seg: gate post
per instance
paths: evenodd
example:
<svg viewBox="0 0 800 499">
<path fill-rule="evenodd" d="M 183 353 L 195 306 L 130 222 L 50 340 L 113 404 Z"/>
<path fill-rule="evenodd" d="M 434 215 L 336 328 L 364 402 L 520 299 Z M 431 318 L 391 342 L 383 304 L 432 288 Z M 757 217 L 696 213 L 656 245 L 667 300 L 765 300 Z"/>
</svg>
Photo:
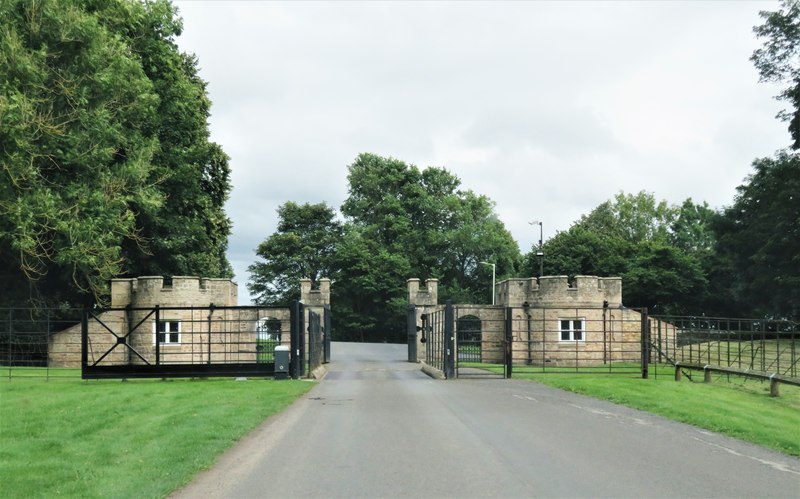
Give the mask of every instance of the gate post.
<svg viewBox="0 0 800 499">
<path fill-rule="evenodd" d="M 304 316 L 305 312 L 303 304 L 298 301 L 292 302 L 290 320 L 291 324 L 290 333 L 290 352 L 291 356 L 290 367 L 290 377 L 294 379 L 300 379 L 304 374 L 303 364 L 304 346 Z"/>
<path fill-rule="evenodd" d="M 649 373 L 650 336 L 650 326 L 647 306 L 641 310 L 641 363 L 642 379 L 648 379 Z"/>
<path fill-rule="evenodd" d="M 456 375 L 455 372 L 455 363 L 456 347 L 454 321 L 454 308 L 451 301 L 448 300 L 446 304 L 444 317 L 445 323 L 444 331 L 445 335 L 444 339 L 445 343 L 445 351 L 444 374 L 447 379 L 454 379 Z"/>
<path fill-rule="evenodd" d="M 324 310 L 324 356 L 323 363 L 329 363 L 331 358 L 331 326 L 332 320 L 331 313 L 331 309 L 330 305 L 325 305 Z"/>
<path fill-rule="evenodd" d="M 505 333 L 504 337 L 505 343 L 504 347 L 505 357 L 505 378 L 512 378 L 513 372 L 513 308 L 509 307 L 506 310 L 506 314 Z"/>
<path fill-rule="evenodd" d="M 416 363 L 418 361 L 417 356 L 417 341 L 416 334 L 417 330 L 416 325 L 416 307 L 413 305 L 409 305 L 407 309 L 407 332 L 408 354 L 408 362 L 412 362 Z"/>
<path fill-rule="evenodd" d="M 88 316 L 90 312 L 88 309 L 84 309 L 83 312 L 81 322 L 81 359 L 82 379 L 86 379 L 86 369 L 88 362 Z M 9 356 L 11 350 L 9 348 Z M 8 331 L 11 331 L 10 327 Z"/>
</svg>

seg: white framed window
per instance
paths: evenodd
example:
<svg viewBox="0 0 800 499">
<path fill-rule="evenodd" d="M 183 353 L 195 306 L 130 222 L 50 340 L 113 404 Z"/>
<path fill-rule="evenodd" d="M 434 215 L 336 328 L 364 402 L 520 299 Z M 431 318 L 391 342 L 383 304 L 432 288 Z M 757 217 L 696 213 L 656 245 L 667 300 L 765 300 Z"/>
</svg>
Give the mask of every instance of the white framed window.
<svg viewBox="0 0 800 499">
<path fill-rule="evenodd" d="M 585 319 L 581 318 L 576 319 L 559 319 L 559 329 L 560 335 L 559 337 L 560 341 L 585 341 Z"/>
<path fill-rule="evenodd" d="M 154 345 L 156 341 L 163 345 L 176 345 L 181 343 L 181 322 L 172 320 L 162 320 L 154 324 L 155 331 L 154 332 Z"/>
</svg>

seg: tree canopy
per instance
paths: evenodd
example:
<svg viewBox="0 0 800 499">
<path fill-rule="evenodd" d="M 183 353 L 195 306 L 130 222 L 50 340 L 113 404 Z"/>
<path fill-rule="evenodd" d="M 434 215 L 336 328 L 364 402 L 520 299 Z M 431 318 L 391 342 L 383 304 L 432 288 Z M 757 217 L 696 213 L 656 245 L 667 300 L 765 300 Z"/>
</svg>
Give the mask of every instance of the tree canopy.
<svg viewBox="0 0 800 499">
<path fill-rule="evenodd" d="M 568 230 L 557 234 L 544 245 L 545 261 L 544 265 L 545 275 L 581 275 L 622 276 L 624 303 L 634 306 L 645 306 L 661 313 L 700 313 L 705 311 L 709 269 L 704 266 L 709 248 L 713 243 L 710 226 L 713 211 L 704 203 L 699 205 L 688 199 L 679 206 L 673 206 L 664 201 L 657 201 L 652 193 L 642 192 L 635 194 L 618 193 L 613 199 L 602 203 L 578 221 Z M 524 269 L 531 275 L 539 274 L 534 250 L 526 256 Z"/>
<path fill-rule="evenodd" d="M 251 275 L 248 289 L 256 298 L 256 303 L 273 306 L 285 306 L 300 297 L 299 279 L 308 278 L 318 285 L 320 278 L 332 276 L 336 248 L 342 237 L 341 223 L 336 220 L 334 210 L 324 203 L 299 205 L 293 202 L 288 202 L 277 209 L 279 220 L 277 230 L 257 247 L 256 253 L 262 260 L 255 263 L 248 268 Z"/>
<path fill-rule="evenodd" d="M 0 146 L 3 168 L 0 184 L 0 270 L 6 292 L 0 298 L 5 305 L 67 304 L 89 303 L 104 299 L 109 279 L 122 275 L 192 273 L 216 276 L 231 275 L 224 253 L 230 228 L 222 207 L 229 191 L 227 158 L 218 146 L 209 142 L 207 126 L 208 106 L 204 83 L 197 76 L 195 59 L 179 52 L 172 38 L 180 33 L 180 23 L 171 4 L 165 0 L 144 3 L 120 0 L 97 3 L 90 1 L 34 2 L 11 0 L 0 3 L 0 124 Z"/>
<path fill-rule="evenodd" d="M 755 50 L 751 58 L 760 75 L 761 81 L 785 83 L 787 85 L 777 98 L 788 102 L 795 109 L 781 111 L 777 117 L 790 123 L 788 129 L 793 140 L 792 149 L 800 149 L 800 3 L 796 0 L 783 0 L 778 11 L 761 11 L 760 16 L 764 19 L 764 23 L 754 28 L 755 35 L 764 40 L 763 46 Z"/>
<path fill-rule="evenodd" d="M 412 277 L 440 279 L 440 299 L 450 298 L 463 302 L 488 303 L 491 299 L 491 275 L 479 261 L 495 262 L 499 277 L 514 275 L 520 258 L 518 246 L 494 213 L 494 205 L 488 198 L 460 188 L 461 180 L 443 168 L 431 167 L 421 169 L 400 160 L 362 153 L 348 168 L 349 195 L 341 207 L 344 223 L 339 225 L 332 210 L 325 205 L 298 205 L 288 202 L 279 211 L 281 221 L 277 232 L 268 237 L 256 251 L 264 261 L 251 266 L 251 289 L 267 302 L 280 289 L 289 289 L 291 282 L 303 277 L 329 276 L 333 281 L 332 298 L 336 308 L 334 319 L 337 338 L 366 341 L 402 341 L 405 335 L 406 281 Z M 297 218 L 303 223 L 287 223 Z M 302 261 L 308 261 L 311 266 L 303 267 Z"/>
<path fill-rule="evenodd" d="M 719 239 L 719 253 L 726 259 L 730 269 L 738 277 L 732 284 L 739 303 L 758 315 L 800 317 L 800 159 L 796 154 L 781 152 L 774 158 L 763 158 L 752 163 L 755 171 L 738 189 L 733 205 L 725 209 L 716 226 Z"/>
</svg>

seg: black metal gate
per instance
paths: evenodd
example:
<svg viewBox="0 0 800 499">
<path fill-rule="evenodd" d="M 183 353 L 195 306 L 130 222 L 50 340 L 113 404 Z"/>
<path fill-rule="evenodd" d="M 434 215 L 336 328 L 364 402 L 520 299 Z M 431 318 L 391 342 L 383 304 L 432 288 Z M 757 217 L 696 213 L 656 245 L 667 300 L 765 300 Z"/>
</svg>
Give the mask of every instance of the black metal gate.
<svg viewBox="0 0 800 499">
<path fill-rule="evenodd" d="M 324 330 L 322 323 L 322 317 L 316 312 L 309 310 L 308 315 L 309 320 L 308 323 L 308 372 L 311 373 L 323 364 L 325 351 Z"/>
<path fill-rule="evenodd" d="M 312 370 L 329 358 L 329 343 L 326 350 L 323 322 L 319 314 L 309 312 L 309 354 L 306 358 L 305 337 L 305 305 L 296 301 L 290 309 L 267 307 L 191 307 L 111 308 L 84 311 L 81 326 L 81 365 L 83 379 L 243 376 L 265 377 L 275 375 L 274 349 L 280 345 L 288 345 L 290 349 L 289 375 L 294 378 L 304 377 L 306 365 Z M 330 312 L 325 310 L 324 324 L 330 323 Z"/>
<path fill-rule="evenodd" d="M 432 367 L 442 372 L 446 379 L 452 379 L 456 377 L 455 362 L 455 336 L 453 315 L 454 307 L 449 303 L 443 307 L 429 313 L 421 315 L 422 327 L 422 337 L 421 342 L 425 344 L 425 362 Z"/>
</svg>

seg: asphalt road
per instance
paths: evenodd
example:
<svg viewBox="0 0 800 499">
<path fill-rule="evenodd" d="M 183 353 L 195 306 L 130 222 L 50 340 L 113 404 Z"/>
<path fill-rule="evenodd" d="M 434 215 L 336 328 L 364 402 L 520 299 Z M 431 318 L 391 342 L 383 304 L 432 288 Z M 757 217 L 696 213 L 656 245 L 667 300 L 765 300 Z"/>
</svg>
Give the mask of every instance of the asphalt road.
<svg viewBox="0 0 800 499">
<path fill-rule="evenodd" d="M 419 371 L 419 366 L 405 362 L 406 351 L 403 345 L 334 343 L 328 376 L 305 397 L 280 416 L 271 419 L 219 460 L 218 464 L 175 495 L 182 498 L 329 497 L 457 497 L 800 497 L 800 460 L 648 414 L 520 380 L 432 380 Z"/>
</svg>

